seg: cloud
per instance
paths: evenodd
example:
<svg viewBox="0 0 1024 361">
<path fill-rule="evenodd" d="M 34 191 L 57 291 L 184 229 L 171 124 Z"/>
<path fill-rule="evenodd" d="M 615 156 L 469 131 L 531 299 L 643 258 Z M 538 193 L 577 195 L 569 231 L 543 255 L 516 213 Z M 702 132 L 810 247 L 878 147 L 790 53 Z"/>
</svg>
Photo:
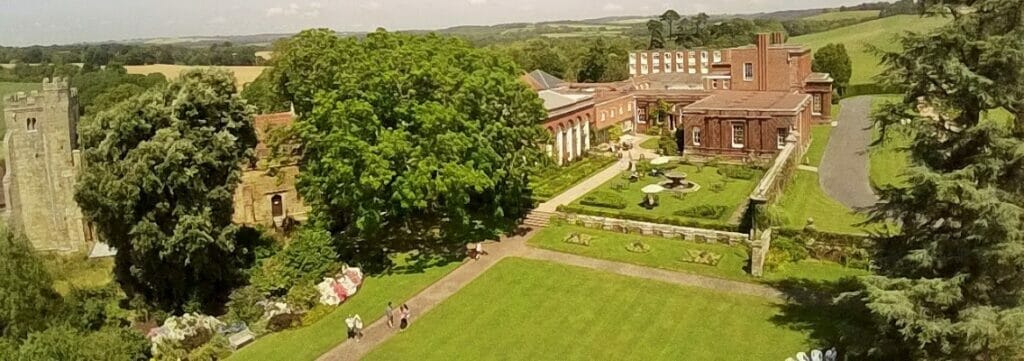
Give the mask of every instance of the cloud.
<svg viewBox="0 0 1024 361">
<path fill-rule="evenodd" d="M 621 11 L 624 9 L 622 5 L 614 3 L 606 3 L 603 7 L 602 9 L 607 12 Z"/>
<path fill-rule="evenodd" d="M 481 5 L 486 4 L 488 0 L 469 0 L 469 3 L 472 5 Z"/>
<path fill-rule="evenodd" d="M 308 7 L 311 9 L 318 9 L 322 8 L 322 3 L 316 1 L 308 3 Z"/>
<path fill-rule="evenodd" d="M 361 4 L 360 6 L 365 9 L 369 9 L 373 10 L 374 9 L 378 9 L 382 7 L 381 3 L 375 0 L 371 0 Z"/>
<path fill-rule="evenodd" d="M 266 16 L 268 17 L 272 17 L 280 15 L 285 11 L 282 8 L 278 7 L 271 7 L 273 8 L 268 8 L 266 11 Z"/>
<path fill-rule="evenodd" d="M 223 16 L 215 16 L 217 17 L 210 18 L 208 21 L 209 24 L 223 24 L 227 22 L 227 19 Z"/>
</svg>

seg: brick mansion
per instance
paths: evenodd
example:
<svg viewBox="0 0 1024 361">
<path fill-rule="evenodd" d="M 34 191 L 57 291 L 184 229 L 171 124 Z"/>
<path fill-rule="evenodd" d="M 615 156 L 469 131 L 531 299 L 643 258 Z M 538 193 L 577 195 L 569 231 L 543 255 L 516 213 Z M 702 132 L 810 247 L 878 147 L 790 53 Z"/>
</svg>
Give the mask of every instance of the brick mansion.
<svg viewBox="0 0 1024 361">
<path fill-rule="evenodd" d="M 686 154 L 734 156 L 769 156 L 775 154 L 792 135 L 802 147 L 810 142 L 810 124 L 830 121 L 832 90 L 831 75 L 811 72 L 811 50 L 806 47 L 784 43 L 783 33 L 758 34 L 754 44 L 735 48 L 637 51 L 629 55 L 629 80 L 611 83 L 568 83 L 541 71 L 530 72 L 524 78 L 543 100 L 549 116 L 542 124 L 552 136 L 552 143 L 547 145 L 548 152 L 560 165 L 576 159 L 593 146 L 592 141 L 605 142 L 612 127 L 620 127 L 623 133 L 644 132 L 654 125 L 682 131 L 683 149 Z M 656 110 L 667 105 L 668 110 Z"/>
<path fill-rule="evenodd" d="M 628 56 L 630 79 L 611 83 L 569 83 L 541 71 L 527 73 L 521 78 L 537 92 L 549 114 L 538 121 L 551 135 L 551 142 L 543 146 L 559 165 L 571 162 L 602 142 L 606 143 L 613 128 L 626 133 L 640 133 L 657 126 L 676 132 L 684 153 L 738 157 L 766 157 L 774 155 L 788 141 L 803 147 L 810 143 L 810 124 L 830 121 L 832 90 L 831 76 L 811 71 L 811 49 L 784 43 L 782 33 L 759 34 L 754 44 L 735 48 L 637 51 Z M 41 92 L 15 94 L 5 99 L 5 165 L 0 203 L 5 220 L 13 227 L 24 231 L 37 250 L 64 252 L 86 250 L 96 238 L 73 198 L 74 183 L 82 166 L 77 143 L 77 93 L 63 80 L 46 81 Z M 233 221 L 240 224 L 281 226 L 289 222 L 305 220 L 307 209 L 294 187 L 298 166 L 285 164 L 275 175 L 269 175 L 262 160 L 245 166 L 243 177 L 235 192 Z M 265 158 L 269 151 L 264 141 L 270 128 L 289 125 L 295 117 L 290 113 L 260 115 L 253 119 L 259 141 L 256 150 L 257 158 Z"/>
</svg>

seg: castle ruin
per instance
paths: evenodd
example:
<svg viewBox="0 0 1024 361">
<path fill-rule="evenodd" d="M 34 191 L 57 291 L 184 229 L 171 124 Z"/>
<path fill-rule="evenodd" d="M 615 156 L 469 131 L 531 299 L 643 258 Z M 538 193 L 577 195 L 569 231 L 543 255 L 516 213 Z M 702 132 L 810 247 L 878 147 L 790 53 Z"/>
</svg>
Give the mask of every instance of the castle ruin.
<svg viewBox="0 0 1024 361">
<path fill-rule="evenodd" d="M 7 128 L 4 139 L 6 167 L 2 182 L 5 204 L 3 215 L 10 227 L 24 232 L 36 250 L 55 252 L 72 252 L 86 250 L 91 240 L 91 233 L 79 207 L 73 198 L 76 177 L 82 163 L 77 145 L 77 124 L 79 119 L 76 89 L 70 88 L 66 79 L 43 80 L 42 91 L 22 92 L 4 98 L 4 120 Z"/>
</svg>

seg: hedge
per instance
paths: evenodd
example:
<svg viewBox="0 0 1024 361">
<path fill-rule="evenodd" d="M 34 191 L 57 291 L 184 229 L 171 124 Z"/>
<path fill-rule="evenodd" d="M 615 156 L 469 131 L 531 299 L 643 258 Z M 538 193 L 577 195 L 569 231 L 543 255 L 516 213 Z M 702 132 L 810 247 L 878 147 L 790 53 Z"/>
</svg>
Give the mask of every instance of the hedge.
<svg viewBox="0 0 1024 361">
<path fill-rule="evenodd" d="M 699 206 L 691 207 L 673 212 L 674 215 L 684 217 L 708 219 L 719 219 L 724 214 L 729 211 L 729 207 L 722 206 L 700 205 Z"/>
<path fill-rule="evenodd" d="M 636 221 L 677 226 L 697 228 L 733 232 L 740 232 L 738 224 L 723 224 L 718 222 L 714 222 L 691 219 L 682 219 L 674 217 L 664 217 L 648 216 L 625 212 L 618 210 L 607 210 L 590 208 L 574 205 L 560 205 L 557 210 L 560 212 L 594 216 Z"/>
<path fill-rule="evenodd" d="M 718 167 L 717 172 L 721 175 L 729 178 L 747 180 L 753 180 L 759 176 L 759 172 L 753 168 L 744 166 L 728 165 L 722 165 Z"/>
<path fill-rule="evenodd" d="M 615 209 L 626 209 L 627 204 L 624 198 L 619 194 L 603 191 L 599 191 L 588 195 L 581 199 L 580 204 L 590 206 Z"/>
</svg>

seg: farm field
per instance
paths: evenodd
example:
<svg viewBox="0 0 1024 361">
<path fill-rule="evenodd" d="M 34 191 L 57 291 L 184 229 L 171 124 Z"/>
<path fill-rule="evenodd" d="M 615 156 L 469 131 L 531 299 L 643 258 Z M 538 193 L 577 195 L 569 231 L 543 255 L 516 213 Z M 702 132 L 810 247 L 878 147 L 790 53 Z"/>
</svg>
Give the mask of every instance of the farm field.
<svg viewBox="0 0 1024 361">
<path fill-rule="evenodd" d="M 195 68 L 205 68 L 210 66 L 194 66 L 178 65 L 157 64 L 153 65 L 124 66 L 129 74 L 142 74 L 159 73 L 163 74 L 170 80 L 176 78 L 184 71 Z M 244 85 L 253 81 L 259 76 L 266 67 L 262 66 L 216 66 L 216 68 L 223 68 L 227 69 L 233 73 L 236 79 L 236 85 L 240 90 Z"/>
<path fill-rule="evenodd" d="M 878 10 L 858 10 L 856 11 L 836 11 L 826 12 L 821 14 L 803 18 L 805 20 L 830 21 L 848 19 L 859 19 L 864 20 L 878 18 L 880 11 Z"/>
<path fill-rule="evenodd" d="M 899 46 L 895 41 L 895 36 L 906 31 L 926 31 L 945 24 L 948 20 L 940 18 L 924 18 L 914 15 L 899 15 L 865 22 L 824 32 L 794 37 L 789 39 L 790 43 L 805 45 L 816 50 L 830 43 L 840 43 L 845 45 L 852 61 L 853 73 L 850 81 L 850 85 L 875 83 L 873 78 L 883 70 L 876 55 L 869 52 L 869 44 L 884 50 L 897 50 Z"/>
<path fill-rule="evenodd" d="M 394 336 L 366 356 L 365 360 L 471 360 L 498 359 L 521 360 L 569 360 L 618 359 L 645 360 L 665 359 L 680 360 L 782 360 L 810 346 L 807 335 L 776 323 L 773 319 L 779 312 L 778 305 L 764 299 L 683 287 L 558 264 L 514 258 L 501 261 L 460 291 L 426 314 L 413 316 L 411 328 Z"/>
</svg>

